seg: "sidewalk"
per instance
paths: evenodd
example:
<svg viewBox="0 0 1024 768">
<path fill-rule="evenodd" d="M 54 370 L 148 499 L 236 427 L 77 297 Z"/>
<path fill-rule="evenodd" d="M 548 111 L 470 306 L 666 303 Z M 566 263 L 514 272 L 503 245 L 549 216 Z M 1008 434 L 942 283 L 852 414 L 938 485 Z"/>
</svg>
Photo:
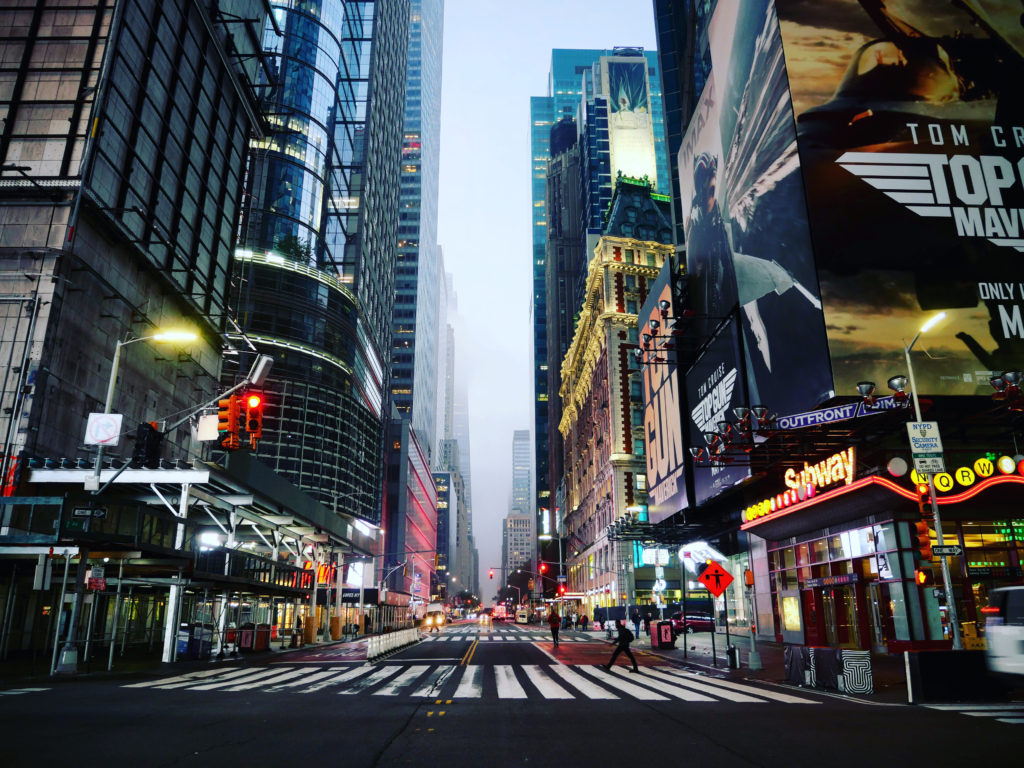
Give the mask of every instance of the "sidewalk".
<svg viewBox="0 0 1024 768">
<path fill-rule="evenodd" d="M 763 667 L 759 670 L 749 670 L 750 639 L 748 635 L 731 634 L 729 639 L 739 652 L 740 669 L 728 669 L 726 636 L 724 632 L 717 632 L 714 637 L 715 652 L 712 656 L 712 637 L 710 633 L 696 633 L 676 638 L 675 649 L 652 649 L 649 635 L 642 634 L 631 646 L 634 651 L 661 657 L 703 672 L 737 680 L 754 680 L 796 688 L 786 681 L 785 668 L 785 645 L 758 639 L 755 646 Z M 907 704 L 907 695 L 903 656 L 872 655 L 872 671 L 874 694 L 849 694 L 821 689 L 808 689 L 830 694 L 846 699 L 878 704 Z M 606 631 L 590 630 L 585 633 L 593 639 L 606 639 Z"/>
<path fill-rule="evenodd" d="M 215 666 L 241 666 L 264 663 L 276 657 L 298 652 L 308 653 L 335 646 L 366 644 L 365 636 L 355 640 L 329 640 L 295 647 L 282 647 L 276 639 L 268 650 L 239 652 L 234 654 L 227 654 L 222 658 L 210 657 L 201 659 L 183 658 L 171 663 L 165 663 L 150 655 L 140 656 L 130 654 L 122 657 L 115 651 L 113 667 L 107 672 L 108 649 L 103 647 L 95 649 L 88 661 L 79 663 L 77 674 L 50 676 L 50 657 L 43 658 L 41 653 L 34 660 L 30 657 L 19 657 L 0 662 L 0 689 L 84 679 L 98 679 L 135 676 L 178 675 Z"/>
</svg>

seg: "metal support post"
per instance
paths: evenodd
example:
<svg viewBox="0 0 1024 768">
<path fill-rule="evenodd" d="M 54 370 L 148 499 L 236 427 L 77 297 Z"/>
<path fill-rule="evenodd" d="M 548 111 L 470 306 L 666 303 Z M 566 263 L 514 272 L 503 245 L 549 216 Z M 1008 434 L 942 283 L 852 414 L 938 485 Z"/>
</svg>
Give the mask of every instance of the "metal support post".
<svg viewBox="0 0 1024 768">
<path fill-rule="evenodd" d="M 123 557 L 120 562 L 117 589 L 116 593 L 109 651 L 107 672 L 112 669 L 114 651 L 116 644 L 116 636 L 119 619 L 122 583 L 123 582 L 124 560 Z"/>
</svg>

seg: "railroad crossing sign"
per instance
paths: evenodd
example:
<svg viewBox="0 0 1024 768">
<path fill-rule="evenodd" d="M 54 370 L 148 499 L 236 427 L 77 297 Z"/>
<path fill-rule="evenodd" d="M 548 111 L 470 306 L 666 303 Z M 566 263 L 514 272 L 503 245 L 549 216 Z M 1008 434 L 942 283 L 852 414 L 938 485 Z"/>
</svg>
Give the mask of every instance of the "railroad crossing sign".
<svg viewBox="0 0 1024 768">
<path fill-rule="evenodd" d="M 734 580 L 732 576 L 715 561 L 712 561 L 705 569 L 698 579 L 715 597 L 719 597 L 732 582 Z"/>
</svg>

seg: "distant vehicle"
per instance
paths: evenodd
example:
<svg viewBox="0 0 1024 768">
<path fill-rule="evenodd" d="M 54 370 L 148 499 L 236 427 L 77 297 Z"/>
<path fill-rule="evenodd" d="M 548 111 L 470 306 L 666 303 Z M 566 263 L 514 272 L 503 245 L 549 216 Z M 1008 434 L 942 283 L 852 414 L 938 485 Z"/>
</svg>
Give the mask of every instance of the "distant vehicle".
<svg viewBox="0 0 1024 768">
<path fill-rule="evenodd" d="M 989 669 L 996 673 L 1005 674 L 1024 675 L 1024 585 L 993 590 L 989 597 L 989 605 L 981 609 L 986 618 L 985 634 L 987 642 L 987 656 Z"/>
<path fill-rule="evenodd" d="M 494 620 L 499 621 L 504 621 L 508 618 L 506 605 L 501 604 L 494 606 L 492 615 Z"/>
<path fill-rule="evenodd" d="M 491 623 L 491 615 L 486 612 L 480 612 L 478 619 L 479 624 L 483 626 L 490 625 Z"/>
<path fill-rule="evenodd" d="M 684 621 L 682 612 L 677 612 L 671 615 L 670 620 L 672 624 L 673 632 L 678 635 L 699 632 L 713 632 L 715 628 L 714 620 L 709 614 L 700 612 L 687 613 Z"/>
<path fill-rule="evenodd" d="M 515 624 L 528 624 L 529 622 L 530 613 L 528 609 L 522 608 L 516 610 L 515 617 Z"/>
<path fill-rule="evenodd" d="M 431 630 L 438 629 L 445 624 L 445 613 L 443 604 L 439 603 L 431 603 L 427 605 L 423 621 L 423 627 Z"/>
</svg>

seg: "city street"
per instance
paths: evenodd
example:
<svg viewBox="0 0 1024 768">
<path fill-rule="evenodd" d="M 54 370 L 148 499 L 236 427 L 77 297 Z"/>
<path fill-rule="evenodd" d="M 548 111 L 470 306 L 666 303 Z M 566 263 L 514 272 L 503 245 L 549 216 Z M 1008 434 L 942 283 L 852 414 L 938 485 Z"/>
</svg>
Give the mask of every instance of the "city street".
<svg viewBox="0 0 1024 768">
<path fill-rule="evenodd" d="M 373 664 L 351 657 L 351 646 L 337 645 L 277 654 L 258 663 L 209 663 L 164 674 L 32 681 L 23 687 L 0 691 L 0 729 L 4 734 L 4 766 L 54 765 L 72 760 L 76 765 L 194 765 L 319 763 L 356 766 L 477 765 L 581 765 L 612 760 L 697 760 L 722 766 L 819 764 L 824 754 L 832 765 L 862 765 L 865 760 L 910 761 L 947 765 L 1004 757 L 1019 746 L 1024 730 L 1020 708 L 1003 723 L 988 709 L 952 706 L 941 709 L 869 702 L 761 681 L 744 681 L 675 663 L 638 648 L 639 675 L 621 656 L 611 673 L 602 669 L 612 650 L 602 635 L 566 632 L 556 649 L 546 629 L 499 624 L 490 628 L 467 622 L 446 626 L 443 631 Z"/>
</svg>

